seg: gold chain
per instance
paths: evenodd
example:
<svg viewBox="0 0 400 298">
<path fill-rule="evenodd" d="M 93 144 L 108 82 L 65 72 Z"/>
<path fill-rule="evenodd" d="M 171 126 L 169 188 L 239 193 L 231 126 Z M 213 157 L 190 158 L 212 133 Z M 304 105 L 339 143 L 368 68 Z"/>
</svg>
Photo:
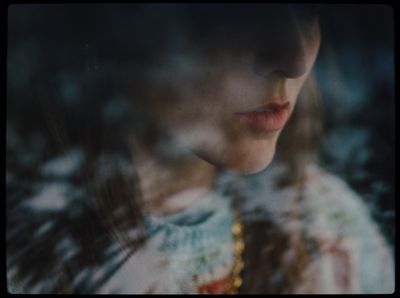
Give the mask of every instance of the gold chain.
<svg viewBox="0 0 400 298">
<path fill-rule="evenodd" d="M 239 288 L 242 284 L 242 279 L 240 275 L 242 270 L 244 266 L 244 262 L 242 257 L 242 253 L 244 249 L 243 228 L 242 224 L 239 219 L 239 216 L 235 216 L 234 223 L 232 227 L 232 231 L 234 240 L 234 261 L 231 276 L 231 288 L 228 294 L 237 294 Z"/>
</svg>

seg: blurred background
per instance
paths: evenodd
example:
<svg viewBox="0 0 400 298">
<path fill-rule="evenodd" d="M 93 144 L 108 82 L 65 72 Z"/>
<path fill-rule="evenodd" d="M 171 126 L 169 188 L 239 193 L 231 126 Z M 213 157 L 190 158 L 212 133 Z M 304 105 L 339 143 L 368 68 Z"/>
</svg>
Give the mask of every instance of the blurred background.
<svg viewBox="0 0 400 298">
<path fill-rule="evenodd" d="M 8 10 L 7 65 L 6 174 L 7 212 L 7 253 L 12 251 L 14 256 L 7 259 L 8 269 L 18 262 L 39 268 L 46 274 L 60 268 L 46 267 L 41 260 L 55 258 L 44 247 L 38 251 L 34 261 L 25 253 L 34 246 L 36 240 L 45 238 L 48 245 L 56 247 L 55 253 L 65 251 L 64 258 L 76 258 L 77 267 L 82 256 L 71 248 L 70 243 L 78 239 L 82 245 L 107 246 L 112 240 L 103 235 L 97 243 L 90 243 L 90 234 L 100 234 L 102 221 L 89 205 L 91 201 L 80 200 L 88 197 L 85 179 L 91 173 L 84 173 L 79 170 L 87 162 L 79 145 L 82 141 L 94 148 L 103 142 L 97 135 L 99 131 L 112 135 L 114 142 L 107 144 L 108 152 L 100 157 L 99 180 L 111 164 L 129 165 L 129 154 L 116 154 L 116 149 L 122 144 L 118 133 L 130 117 L 128 101 L 113 92 L 113 82 L 102 80 L 105 74 L 115 71 L 114 67 L 101 60 L 108 55 L 106 48 L 101 51 L 91 46 L 101 35 L 93 37 L 70 17 L 71 7 L 65 6 L 55 11 L 48 5 L 11 5 Z M 324 167 L 343 178 L 360 194 L 370 208 L 375 219 L 389 243 L 394 244 L 395 151 L 394 144 L 394 19 L 392 7 L 383 5 L 323 5 L 320 10 L 322 43 L 315 67 L 316 76 L 321 90 L 324 113 L 325 137 L 320 150 L 319 160 Z M 99 20 L 90 15 L 90 9 L 74 11 L 74 16 L 87 21 L 87 27 L 95 26 Z M 103 257 L 115 268 L 122 261 L 109 250 Z M 83 274 L 74 280 L 77 289 L 86 285 Z M 41 275 L 28 278 L 26 283 L 34 284 Z M 83 223 L 87 229 L 87 237 L 79 230 Z M 77 217 L 89 219 L 85 222 L 75 221 Z"/>
<path fill-rule="evenodd" d="M 394 71 L 394 12 L 390 6 L 380 5 L 322 5 L 321 18 L 322 40 L 321 49 L 315 67 L 321 93 L 324 110 L 325 139 L 320 152 L 320 161 L 324 166 L 344 179 L 361 195 L 370 208 L 388 241 L 393 244 L 395 232 L 394 227 L 395 210 L 394 206 L 395 190 L 395 147 L 394 132 L 395 122 Z"/>
</svg>

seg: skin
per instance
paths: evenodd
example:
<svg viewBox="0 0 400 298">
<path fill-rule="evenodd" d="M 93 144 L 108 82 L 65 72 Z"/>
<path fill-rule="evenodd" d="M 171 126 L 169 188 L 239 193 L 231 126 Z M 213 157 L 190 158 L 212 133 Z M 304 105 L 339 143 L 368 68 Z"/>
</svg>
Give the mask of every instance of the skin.
<svg viewBox="0 0 400 298">
<path fill-rule="evenodd" d="M 253 174 L 265 169 L 273 159 L 277 142 L 282 129 L 268 132 L 256 132 L 243 125 L 233 116 L 235 112 L 253 110 L 263 104 L 273 102 L 289 102 L 289 116 L 293 111 L 300 91 L 311 70 L 317 55 L 320 44 L 320 31 L 317 17 L 306 15 L 287 5 L 274 5 L 264 11 L 257 18 L 258 9 L 243 8 L 238 15 L 243 16 L 243 21 L 233 13 L 228 17 L 211 19 L 213 30 L 199 38 L 185 38 L 173 50 L 169 48 L 161 53 L 154 64 L 146 67 L 141 84 L 152 88 L 142 88 L 140 100 L 145 116 L 153 123 L 168 134 L 177 148 L 182 148 L 185 153 L 179 167 L 157 163 L 157 153 L 141 143 L 134 148 L 141 181 L 154 180 L 143 185 L 145 201 L 157 201 L 146 189 L 159 188 L 163 185 L 175 185 L 174 181 L 185 181 L 176 189 L 164 192 L 164 198 L 181 191 L 193 188 L 209 189 L 217 167 L 243 174 Z M 162 182 L 153 173 L 167 172 Z M 153 171 L 149 172 L 149 160 L 153 160 Z M 154 203 L 150 209 L 155 210 L 160 203 Z"/>
</svg>

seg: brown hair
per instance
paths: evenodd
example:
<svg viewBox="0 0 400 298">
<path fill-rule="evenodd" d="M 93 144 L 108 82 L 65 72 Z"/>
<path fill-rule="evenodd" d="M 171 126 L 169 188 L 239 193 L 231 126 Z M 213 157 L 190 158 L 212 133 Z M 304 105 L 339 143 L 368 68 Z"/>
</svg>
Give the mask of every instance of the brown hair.
<svg viewBox="0 0 400 298">
<path fill-rule="evenodd" d="M 298 200 L 302 199 L 302 189 L 307 177 L 305 170 L 308 164 L 314 162 L 317 157 L 318 146 L 322 136 L 322 111 L 320 103 L 320 96 L 315 77 L 312 73 L 305 82 L 297 101 L 296 107 L 290 119 L 279 140 L 277 152 L 279 161 L 284 165 L 285 171 L 277 182 L 279 188 L 290 186 L 297 187 Z M 140 224 L 142 218 L 141 205 L 141 195 L 138 186 L 138 180 L 137 175 L 129 178 L 115 171 L 115 176 L 103 186 L 101 186 L 97 202 L 101 210 L 105 210 L 104 218 L 111 217 L 110 211 L 125 205 L 124 216 L 126 221 L 122 219 L 106 219 L 109 224 L 110 233 L 117 235 L 124 235 L 124 230 L 129 230 L 129 225 Z M 305 242 L 309 242 L 299 230 L 297 235 L 288 235 L 272 223 L 266 223 L 271 229 L 267 240 L 276 240 L 284 246 L 274 248 L 267 257 L 270 261 L 274 259 L 280 259 L 283 272 L 282 280 L 276 285 L 269 284 L 268 292 L 283 291 L 295 287 L 300 280 L 302 272 L 310 258 Z M 285 245 L 292 247 L 298 259 L 295 272 L 284 266 L 293 266 L 282 261 Z M 121 242 L 121 246 L 131 251 L 135 246 L 131 245 L 136 242 L 124 237 L 115 237 Z M 251 285 L 249 283 L 249 292 L 260 292 L 256 282 Z M 156 138 L 157 130 L 150 130 L 147 134 L 150 140 Z M 248 256 L 251 252 L 258 249 L 256 243 L 252 243 L 247 252 Z M 255 272 L 260 269 L 255 268 L 251 275 L 254 276 Z M 144 238 L 146 237 L 143 227 L 141 226 Z M 250 258 L 255 259 L 253 254 Z"/>
<path fill-rule="evenodd" d="M 42 285 L 41 291 L 48 293 L 90 293 L 106 282 L 118 268 L 146 239 L 146 235 L 142 220 L 141 195 L 138 178 L 129 150 L 129 142 L 118 140 L 125 134 L 114 134 L 112 129 L 108 129 L 95 122 L 82 129 L 79 139 L 86 158 L 78 176 L 73 177 L 74 182 L 87 190 L 85 198 L 80 198 L 84 207 L 79 219 L 71 213 L 75 220 L 69 221 L 71 210 L 62 210 L 67 213 L 56 218 L 49 217 L 49 220 L 56 220 L 59 228 L 70 233 L 73 239 L 80 245 L 81 249 L 77 255 L 66 261 L 58 260 L 53 254 L 45 253 L 42 248 L 53 249 L 51 245 L 57 245 L 50 236 L 41 239 L 44 243 L 32 242 L 31 254 L 37 256 L 41 261 L 41 267 L 50 269 L 57 262 L 62 268 L 54 283 Z M 315 78 L 311 75 L 304 86 L 293 114 L 279 140 L 278 157 L 285 166 L 286 170 L 278 186 L 296 185 L 301 186 L 305 178 L 305 165 L 315 159 L 315 153 L 321 133 L 321 114 Z M 62 112 L 55 109 L 52 114 L 45 113 L 45 117 L 51 117 L 51 128 L 63 151 L 67 151 L 69 132 L 65 128 L 68 124 L 62 122 Z M 125 256 L 122 261 L 118 262 L 108 273 L 98 279 L 94 279 L 95 268 L 107 261 L 111 257 L 103 253 L 111 243 L 118 243 L 118 251 Z M 46 271 L 37 271 L 37 267 L 28 265 L 30 258 L 27 254 L 25 258 L 20 256 L 18 275 L 21 281 L 33 275 L 32 283 L 26 289 L 47 279 Z M 107 167 L 108 175 L 104 176 L 100 175 L 99 159 L 102 155 L 109 156 L 121 156 L 133 166 L 127 171 L 116 158 L 111 158 L 102 163 Z M 92 268 L 85 279 L 72 287 L 75 276 L 84 268 Z M 19 242 L 9 237 L 7 246 L 9 247 L 8 254 L 20 251 Z M 299 255 L 305 258 L 300 264 L 305 264 L 308 257 L 304 252 L 303 242 L 299 241 L 295 246 L 300 248 Z M 292 275 L 288 276 L 291 285 L 295 283 Z M 25 211 L 24 217 L 28 217 L 37 218 Z M 7 211 L 8 217 L 19 217 Z M 156 133 L 149 131 L 150 136 L 154 138 Z M 301 187 L 299 187 L 299 196 L 301 196 Z M 29 226 L 31 230 L 36 226 Z M 115 252 L 112 258 L 117 257 Z M 51 105 L 43 107 L 48 109 Z"/>
<path fill-rule="evenodd" d="M 323 135 L 323 129 L 322 120 L 323 122 L 322 108 L 320 98 L 321 96 L 314 73 L 311 73 L 305 82 L 303 87 L 298 97 L 296 106 L 292 115 L 282 133 L 278 141 L 277 155 L 280 160 L 285 166 L 286 170 L 278 183 L 282 186 L 304 182 L 306 178 L 305 167 L 310 163 L 316 161 L 318 148 Z"/>
<path fill-rule="evenodd" d="M 42 220 L 56 220 L 55 227 L 66 233 L 70 233 L 81 249 L 77 254 L 65 261 L 58 260 L 56 252 L 57 239 L 65 235 L 54 230 L 39 240 L 32 240 L 29 252 L 18 258 L 18 276 L 20 280 L 30 280 L 26 288 L 32 287 L 46 279 L 56 263 L 61 263 L 60 268 L 64 270 L 54 282 L 42 286 L 40 291 L 50 293 L 61 292 L 90 293 L 104 283 L 145 240 L 146 234 L 143 228 L 141 194 L 127 135 L 132 134 L 131 123 L 141 124 L 131 105 L 124 109 L 130 111 L 122 118 L 108 127 L 100 121 L 102 101 L 98 99 L 113 96 L 118 84 L 112 85 L 121 78 L 118 67 L 104 67 L 99 70 L 89 65 L 84 75 L 77 77 L 85 93 L 80 100 L 88 102 L 88 108 L 73 110 L 71 115 L 54 99 L 59 97 L 59 92 L 52 79 L 54 69 L 50 67 L 39 75 L 33 85 L 44 87 L 38 91 L 24 90 L 27 103 L 39 101 L 43 110 L 40 116 L 48 120 L 49 138 L 52 138 L 59 152 L 64 152 L 76 145 L 80 145 L 86 158 L 78 174 L 72 177 L 73 183 L 87 190 L 85 197 L 77 201 L 84 206 L 79 214 L 74 214 L 74 210 L 64 210 L 55 217 L 51 214 L 40 215 Z M 280 186 L 300 184 L 305 180 L 305 165 L 313 160 L 322 131 L 321 126 L 321 110 L 318 100 L 318 92 L 315 77 L 310 75 L 302 90 L 293 114 L 279 140 L 277 153 L 279 158 L 286 167 L 286 171 L 280 182 Z M 123 260 L 118 262 L 103 276 L 98 279 L 93 277 L 97 266 L 107 261 L 110 256 L 104 253 L 110 243 L 118 243 L 124 255 Z M 37 223 L 33 224 L 28 220 L 38 219 L 37 214 L 30 214 L 26 209 L 21 209 L 22 214 L 10 213 L 7 205 L 7 230 L 9 226 L 9 219 L 28 218 L 23 224 L 29 227 L 23 231 L 33 233 L 41 226 Z M 13 253 L 17 254 L 26 243 L 14 235 L 7 239 L 7 258 Z M 81 268 L 92 268 L 86 276 L 72 288 L 72 282 Z M 157 138 L 158 131 L 152 128 L 145 132 L 151 141 Z M 117 155 L 133 165 L 128 172 L 120 163 Z M 132 52 L 123 49 L 121 55 L 116 55 L 121 61 Z M 106 166 L 108 175 L 101 175 L 101 166 Z M 31 255 L 34 255 L 40 264 L 32 265 Z M 103 32 L 97 28 L 99 35 L 92 38 L 102 40 Z M 99 158 L 103 156 L 110 157 L 101 165 Z M 82 22 L 86 22 L 86 14 L 83 13 Z M 75 47 L 67 44 L 64 48 L 69 49 Z M 90 44 L 85 47 L 87 53 L 91 48 Z M 58 67 L 56 58 L 52 67 Z M 122 26 L 128 31 L 129 26 Z M 84 40 L 87 36 L 79 36 Z M 117 254 L 113 252 L 112 259 Z M 60 47 L 57 43 L 56 50 Z"/>
</svg>

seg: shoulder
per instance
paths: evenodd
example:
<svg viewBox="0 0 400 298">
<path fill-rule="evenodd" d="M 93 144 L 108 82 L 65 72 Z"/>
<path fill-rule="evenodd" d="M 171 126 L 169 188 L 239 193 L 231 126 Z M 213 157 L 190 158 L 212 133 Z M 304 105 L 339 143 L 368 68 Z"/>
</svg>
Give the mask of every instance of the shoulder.
<svg viewBox="0 0 400 298">
<path fill-rule="evenodd" d="M 325 237 L 333 246 L 327 246 L 327 250 L 334 255 L 337 262 L 339 255 L 346 256 L 350 266 L 353 266 L 354 278 L 357 284 L 357 292 L 366 293 L 389 293 L 394 291 L 394 267 L 391 248 L 386 242 L 371 214 L 370 210 L 361 196 L 348 185 L 345 181 L 316 165 L 311 165 L 308 170 L 308 180 L 306 184 L 303 205 L 304 213 L 312 214 L 312 223 L 309 228 L 311 232 L 321 239 Z"/>
<path fill-rule="evenodd" d="M 304 199 L 301 205 L 303 212 L 312 214 L 313 219 L 320 224 L 326 223 L 330 225 L 330 229 L 334 230 L 339 234 L 343 236 L 355 235 L 364 236 L 360 234 L 360 230 L 365 228 L 374 230 L 376 229 L 367 206 L 360 195 L 355 191 L 343 180 L 337 176 L 325 170 L 317 165 L 310 165 L 307 169 L 307 178 L 304 187 Z"/>
<path fill-rule="evenodd" d="M 120 258 L 125 260 L 108 281 L 99 288 L 96 292 L 96 294 L 144 294 L 161 293 L 168 290 L 165 286 L 165 280 L 169 280 L 167 274 L 167 264 L 157 251 L 157 238 L 150 238 L 139 248 L 134 253 L 128 254 L 121 250 L 120 254 Z"/>
<path fill-rule="evenodd" d="M 394 267 L 391 249 L 381 234 L 377 225 L 370 214 L 368 207 L 361 196 L 355 191 L 342 179 L 314 164 L 306 168 L 307 178 L 302 188 L 294 186 L 280 188 L 276 186 L 276 180 L 282 173 L 282 167 L 275 165 L 260 175 L 254 178 L 258 182 L 249 182 L 242 185 L 246 194 L 246 203 L 241 204 L 245 207 L 245 218 L 250 222 L 269 220 L 290 238 L 300 235 L 306 249 L 311 243 L 314 248 L 306 252 L 311 256 L 309 265 L 304 268 L 305 279 L 295 291 L 302 292 L 308 292 L 311 287 L 317 287 L 316 292 L 323 293 L 391 293 L 394 288 Z M 312 280 L 313 286 L 307 283 Z"/>
</svg>

